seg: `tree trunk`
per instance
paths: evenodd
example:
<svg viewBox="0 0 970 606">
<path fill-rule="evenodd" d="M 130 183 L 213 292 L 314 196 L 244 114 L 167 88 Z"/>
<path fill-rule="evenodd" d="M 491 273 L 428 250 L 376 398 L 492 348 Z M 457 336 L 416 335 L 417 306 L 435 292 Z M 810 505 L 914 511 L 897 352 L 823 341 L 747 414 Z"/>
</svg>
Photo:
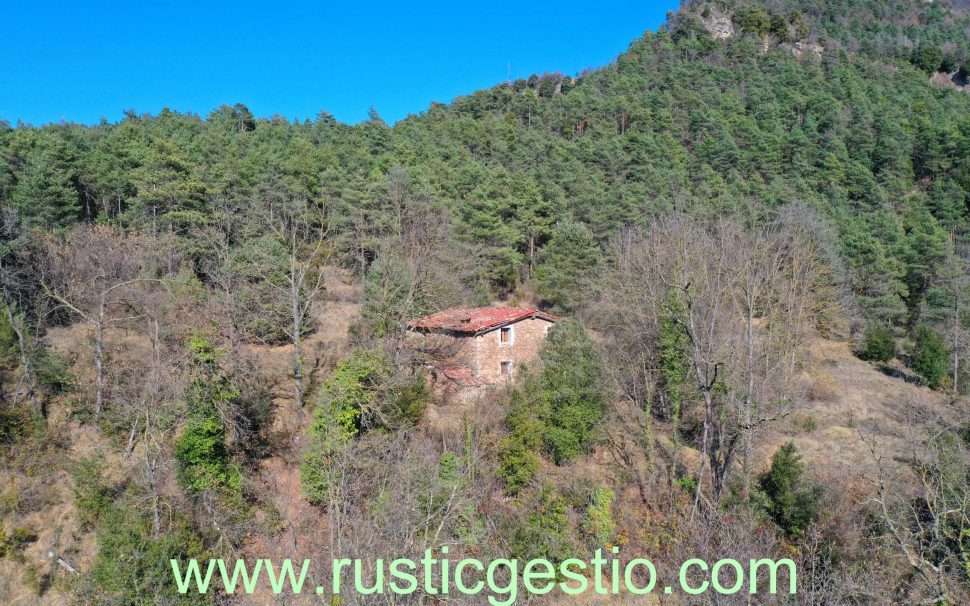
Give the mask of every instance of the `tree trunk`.
<svg viewBox="0 0 970 606">
<path fill-rule="evenodd" d="M 24 385 L 30 386 L 30 363 L 25 334 L 22 328 L 18 323 L 12 310 L 12 306 L 5 280 L 3 287 L 4 303 L 8 321 L 17 338 L 19 354 L 22 370 L 21 379 L 12 397 L 13 403 L 13 407 L 17 405 Z"/>
<path fill-rule="evenodd" d="M 960 337 L 959 333 L 960 313 L 960 305 L 961 303 L 959 291 L 955 295 L 953 322 L 953 342 L 952 346 L 953 350 L 952 356 L 953 360 L 952 365 L 952 385 L 953 393 L 959 395 L 958 383 L 959 375 L 959 344 Z"/>
<path fill-rule="evenodd" d="M 153 533 L 153 538 L 158 539 L 161 533 L 161 514 L 159 504 L 159 496 L 157 488 L 156 475 L 156 470 L 158 462 L 156 456 L 149 456 L 146 467 L 147 476 L 150 492 L 151 490 Z"/>
<path fill-rule="evenodd" d="M 104 356 L 104 350 L 103 346 L 104 334 L 105 301 L 103 296 L 101 302 L 95 325 L 95 355 L 96 377 L 96 396 L 94 416 L 94 425 L 97 430 L 97 428 L 104 403 L 104 385 L 105 379 Z"/>
<path fill-rule="evenodd" d="M 535 238 L 534 234 L 530 230 L 529 239 L 529 278 L 531 278 L 534 272 L 536 253 L 536 249 Z"/>
<path fill-rule="evenodd" d="M 752 424 L 752 417 L 754 378 L 753 365 L 754 359 L 753 318 L 753 299 L 748 301 L 746 335 L 747 344 L 748 385 L 745 397 L 743 428 L 744 434 L 744 459 L 743 496 L 748 497 L 750 489 L 750 481 L 753 433 Z"/>
<path fill-rule="evenodd" d="M 304 383 L 302 359 L 301 337 L 302 329 L 302 312 L 300 303 L 299 290 L 295 274 L 291 274 L 291 308 L 293 324 L 293 332 L 292 339 L 294 348 L 293 353 L 294 393 L 296 407 L 298 411 L 303 409 L 304 401 Z"/>
</svg>

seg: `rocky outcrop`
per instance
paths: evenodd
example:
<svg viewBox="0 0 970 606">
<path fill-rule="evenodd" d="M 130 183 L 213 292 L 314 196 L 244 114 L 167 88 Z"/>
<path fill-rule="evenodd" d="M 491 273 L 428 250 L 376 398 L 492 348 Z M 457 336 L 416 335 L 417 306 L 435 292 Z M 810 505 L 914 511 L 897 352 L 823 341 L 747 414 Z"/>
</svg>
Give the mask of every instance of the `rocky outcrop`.
<svg viewBox="0 0 970 606">
<path fill-rule="evenodd" d="M 951 72 L 936 72 L 932 75 L 931 80 L 935 84 L 957 88 L 966 92 L 970 92 L 970 75 L 967 71 L 961 70 Z"/>
<path fill-rule="evenodd" d="M 816 43 L 797 41 L 791 45 L 791 53 L 798 58 L 802 58 L 813 55 L 817 58 L 821 58 L 824 48 L 820 45 Z"/>
<path fill-rule="evenodd" d="M 726 39 L 735 36 L 735 29 L 730 16 L 713 9 L 706 16 L 702 15 L 702 21 L 712 38 L 717 39 Z"/>
</svg>

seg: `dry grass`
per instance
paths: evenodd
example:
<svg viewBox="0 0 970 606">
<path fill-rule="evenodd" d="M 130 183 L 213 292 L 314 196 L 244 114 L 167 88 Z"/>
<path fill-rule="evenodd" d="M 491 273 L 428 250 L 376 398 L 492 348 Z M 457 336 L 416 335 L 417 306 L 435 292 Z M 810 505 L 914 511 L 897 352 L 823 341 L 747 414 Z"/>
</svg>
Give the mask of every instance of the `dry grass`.
<svg viewBox="0 0 970 606">
<path fill-rule="evenodd" d="M 789 417 L 789 422 L 768 430 L 755 440 L 762 446 L 757 453 L 756 469 L 767 468 L 771 456 L 780 445 L 789 440 L 794 441 L 808 463 L 816 469 L 835 468 L 846 476 L 874 478 L 878 471 L 870 446 L 874 447 L 884 465 L 898 467 L 897 471 L 904 471 L 904 464 L 898 461 L 910 450 L 912 441 L 922 438 L 929 419 L 950 417 L 954 414 L 942 394 L 888 375 L 875 366 L 859 359 L 852 352 L 849 343 L 816 338 L 811 347 L 806 365 L 805 380 L 808 386 L 809 400 Z"/>
<path fill-rule="evenodd" d="M 809 399 L 813 402 L 832 403 L 838 401 L 842 394 L 841 386 L 830 373 L 823 369 L 816 373 L 808 392 Z"/>
</svg>

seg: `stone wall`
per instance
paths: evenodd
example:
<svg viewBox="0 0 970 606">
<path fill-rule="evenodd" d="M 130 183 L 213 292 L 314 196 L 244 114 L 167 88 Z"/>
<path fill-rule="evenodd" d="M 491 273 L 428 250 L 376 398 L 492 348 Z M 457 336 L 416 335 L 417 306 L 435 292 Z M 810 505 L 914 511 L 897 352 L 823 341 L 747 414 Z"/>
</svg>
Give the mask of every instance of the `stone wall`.
<svg viewBox="0 0 970 606">
<path fill-rule="evenodd" d="M 513 372 L 518 370 L 519 365 L 527 363 L 537 356 L 548 330 L 553 325 L 549 321 L 537 318 L 528 318 L 508 326 L 512 329 L 512 342 L 506 345 L 500 342 L 500 329 L 493 330 L 473 338 L 464 353 L 469 367 L 474 371 L 475 375 L 495 384 L 508 378 L 501 375 L 501 363 L 505 361 L 512 363 Z"/>
</svg>

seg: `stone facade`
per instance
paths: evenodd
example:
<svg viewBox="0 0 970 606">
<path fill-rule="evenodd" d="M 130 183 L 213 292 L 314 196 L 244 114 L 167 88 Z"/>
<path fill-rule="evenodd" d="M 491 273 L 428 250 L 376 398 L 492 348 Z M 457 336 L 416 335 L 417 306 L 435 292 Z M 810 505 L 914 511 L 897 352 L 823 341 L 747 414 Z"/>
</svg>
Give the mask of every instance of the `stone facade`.
<svg viewBox="0 0 970 606">
<path fill-rule="evenodd" d="M 537 356 L 546 335 L 553 322 L 539 318 L 529 318 L 473 336 L 455 337 L 461 341 L 457 357 L 465 365 L 470 368 L 475 376 L 492 385 L 510 379 L 520 365 L 527 363 Z M 507 331 L 506 342 L 502 342 L 502 334 Z M 503 363 L 507 364 L 503 375 Z"/>
<path fill-rule="evenodd" d="M 412 347 L 417 358 L 425 360 L 424 364 L 430 369 L 429 378 L 433 386 L 444 388 L 449 384 L 478 391 L 487 386 L 499 386 L 511 380 L 521 366 L 533 360 L 538 355 L 549 329 L 559 317 L 531 308 L 482 307 L 478 308 L 454 308 L 414 320 L 409 325 Z"/>
</svg>

